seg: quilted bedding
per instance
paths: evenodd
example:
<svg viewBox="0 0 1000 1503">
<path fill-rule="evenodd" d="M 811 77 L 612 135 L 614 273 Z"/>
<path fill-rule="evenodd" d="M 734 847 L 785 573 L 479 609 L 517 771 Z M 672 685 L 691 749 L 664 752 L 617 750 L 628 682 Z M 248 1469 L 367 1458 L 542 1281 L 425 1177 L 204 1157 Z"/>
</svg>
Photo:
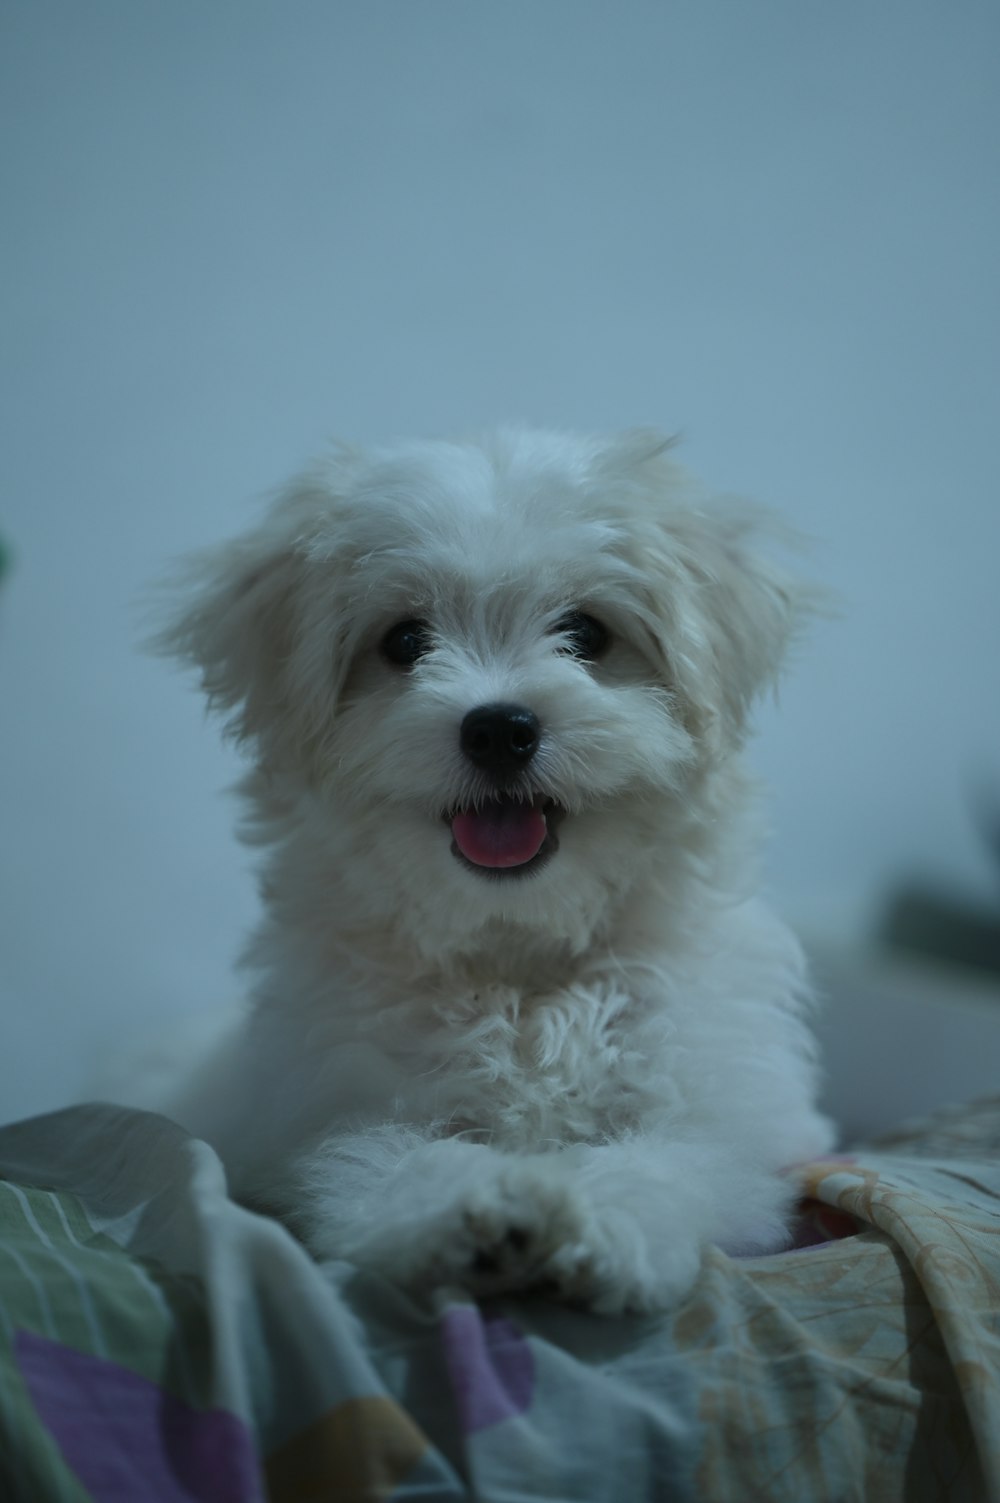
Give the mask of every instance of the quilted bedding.
<svg viewBox="0 0 1000 1503">
<path fill-rule="evenodd" d="M 386 1499 L 527 1503 L 531 1500 L 720 1500 L 1000 1500 L 1000 1098 L 948 1113 L 844 1158 L 800 1165 L 804 1215 L 794 1250 L 741 1262 L 710 1249 L 692 1294 L 676 1312 L 654 1319 L 605 1320 L 528 1298 L 478 1306 L 456 1290 L 418 1301 L 345 1264 L 315 1265 L 284 1228 L 231 1202 L 214 1152 L 161 1117 L 104 1106 L 82 1107 L 0 1129 L 0 1499 L 30 1503 L 240 1503 Z"/>
</svg>

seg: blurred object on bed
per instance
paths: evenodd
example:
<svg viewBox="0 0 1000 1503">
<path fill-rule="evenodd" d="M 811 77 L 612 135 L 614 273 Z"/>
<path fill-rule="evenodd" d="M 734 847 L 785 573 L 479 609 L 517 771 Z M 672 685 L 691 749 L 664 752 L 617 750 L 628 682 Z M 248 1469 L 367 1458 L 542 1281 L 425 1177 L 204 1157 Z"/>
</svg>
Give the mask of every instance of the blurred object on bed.
<svg viewBox="0 0 1000 1503">
<path fill-rule="evenodd" d="M 993 902 L 989 904 L 946 886 L 939 880 L 917 878 L 902 882 L 890 891 L 875 931 L 879 943 L 938 960 L 985 971 L 1000 979 L 1000 790 L 992 783 L 984 784 L 967 798 L 969 818 L 979 836 L 998 882 Z"/>
<path fill-rule="evenodd" d="M 1000 911 L 973 905 L 928 885 L 914 883 L 900 888 L 891 897 L 880 923 L 880 935 L 887 945 L 916 954 L 986 972 L 1000 979 Z"/>
<path fill-rule="evenodd" d="M 989 906 L 962 893 L 949 890 L 939 882 L 912 880 L 891 891 L 875 932 L 881 943 L 935 959 L 988 972 L 1000 981 L 1000 896 Z M 1000 795 L 995 788 L 983 789 L 973 800 L 970 812 L 997 875 L 1000 880 Z"/>
<path fill-rule="evenodd" d="M 822 1104 L 840 1126 L 842 1142 L 850 1143 L 873 1136 L 905 1120 L 1000 1090 L 1000 978 L 962 966 L 955 966 L 887 946 L 839 947 L 817 941 L 806 941 L 823 1002 L 818 1028 L 827 1082 Z"/>
</svg>

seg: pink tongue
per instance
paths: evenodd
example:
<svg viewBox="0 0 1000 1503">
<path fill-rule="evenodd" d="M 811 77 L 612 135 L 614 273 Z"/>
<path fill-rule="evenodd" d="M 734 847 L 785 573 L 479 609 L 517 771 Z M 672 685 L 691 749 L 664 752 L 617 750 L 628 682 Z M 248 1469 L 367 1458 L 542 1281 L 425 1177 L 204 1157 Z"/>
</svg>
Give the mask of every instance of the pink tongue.
<svg viewBox="0 0 1000 1503">
<path fill-rule="evenodd" d="M 470 811 L 457 814 L 452 821 L 452 832 L 459 850 L 470 862 L 483 867 L 503 868 L 521 865 L 531 860 L 539 851 L 547 835 L 546 819 L 540 808 L 511 801 L 492 803 L 478 812 Z"/>
</svg>

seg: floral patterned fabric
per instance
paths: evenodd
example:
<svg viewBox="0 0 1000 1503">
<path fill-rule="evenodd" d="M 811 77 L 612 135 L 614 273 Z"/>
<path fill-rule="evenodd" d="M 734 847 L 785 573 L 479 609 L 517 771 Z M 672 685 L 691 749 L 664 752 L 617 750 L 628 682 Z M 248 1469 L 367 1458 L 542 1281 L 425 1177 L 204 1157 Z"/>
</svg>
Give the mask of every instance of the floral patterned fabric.
<svg viewBox="0 0 1000 1503">
<path fill-rule="evenodd" d="M 83 1107 L 0 1129 L 0 1498 L 35 1503 L 259 1503 L 333 1499 L 460 1500 L 720 1500 L 1000 1500 L 1000 1098 L 941 1115 L 845 1157 L 798 1167 L 806 1200 L 795 1248 L 771 1257 L 736 1261 L 710 1249 L 691 1297 L 664 1317 L 612 1321 L 528 1299 L 478 1306 L 455 1290 L 419 1301 L 345 1265 L 317 1266 L 281 1227 L 230 1202 L 220 1164 L 210 1149 L 161 1117 L 107 1107 Z"/>
</svg>

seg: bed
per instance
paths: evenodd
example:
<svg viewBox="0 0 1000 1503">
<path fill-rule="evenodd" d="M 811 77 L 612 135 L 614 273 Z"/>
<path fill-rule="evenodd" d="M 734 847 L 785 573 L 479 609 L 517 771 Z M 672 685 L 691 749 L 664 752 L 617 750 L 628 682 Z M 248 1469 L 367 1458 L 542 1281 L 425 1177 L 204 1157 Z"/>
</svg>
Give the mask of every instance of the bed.
<svg viewBox="0 0 1000 1503">
<path fill-rule="evenodd" d="M 794 1247 L 780 1254 L 738 1261 L 709 1249 L 695 1288 L 678 1310 L 658 1318 L 608 1320 L 529 1298 L 477 1305 L 456 1289 L 417 1299 L 344 1264 L 317 1265 L 281 1226 L 230 1201 L 221 1165 L 211 1149 L 162 1117 L 103 1105 L 81 1106 L 0 1129 L 0 1499 L 30 1503 L 304 1503 L 308 1500 L 486 1500 L 490 1503 L 674 1500 L 1000 1500 L 1000 1096 L 940 1114 L 847 1155 L 796 1167 L 804 1198 Z"/>
</svg>

